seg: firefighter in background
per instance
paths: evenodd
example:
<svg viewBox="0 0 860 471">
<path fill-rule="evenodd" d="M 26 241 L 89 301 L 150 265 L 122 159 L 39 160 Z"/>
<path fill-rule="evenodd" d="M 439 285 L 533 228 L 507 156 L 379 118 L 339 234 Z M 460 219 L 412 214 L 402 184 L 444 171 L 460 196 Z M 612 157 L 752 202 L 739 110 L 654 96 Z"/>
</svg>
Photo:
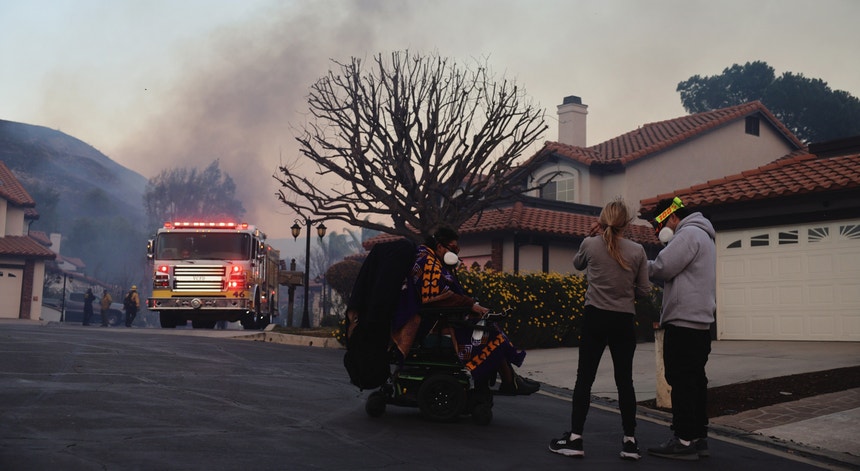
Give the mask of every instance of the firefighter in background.
<svg viewBox="0 0 860 471">
<path fill-rule="evenodd" d="M 88 326 L 93 315 L 93 303 L 96 298 L 93 293 L 91 288 L 88 288 L 84 296 L 83 319 L 82 325 Z"/>
<path fill-rule="evenodd" d="M 108 318 L 107 314 L 109 309 L 112 302 L 112 297 L 105 288 L 100 303 L 101 325 L 103 327 L 108 327 Z"/>
<path fill-rule="evenodd" d="M 125 323 L 126 327 L 131 327 L 139 309 L 140 303 L 139 294 L 138 296 L 136 285 L 132 285 L 124 300 L 124 308 L 126 315 Z"/>
</svg>

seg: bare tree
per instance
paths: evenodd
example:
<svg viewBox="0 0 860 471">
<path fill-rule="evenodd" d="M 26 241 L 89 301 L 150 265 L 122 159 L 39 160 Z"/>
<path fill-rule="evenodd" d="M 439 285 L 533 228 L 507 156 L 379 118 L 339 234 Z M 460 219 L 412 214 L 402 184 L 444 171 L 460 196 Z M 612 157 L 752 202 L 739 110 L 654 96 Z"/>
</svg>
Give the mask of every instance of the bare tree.
<svg viewBox="0 0 860 471">
<path fill-rule="evenodd" d="M 148 181 L 144 194 L 144 205 L 151 227 L 157 227 L 166 221 L 172 221 L 178 218 L 201 219 L 211 220 L 221 218 L 234 219 L 241 218 L 245 212 L 242 203 L 235 198 L 236 186 L 230 175 L 221 171 L 218 160 L 214 160 L 202 172 L 195 168 L 177 168 L 165 170 Z"/>
<path fill-rule="evenodd" d="M 379 53 L 366 71 L 362 59 L 354 58 L 348 63 L 333 62 L 337 67 L 312 85 L 308 100 L 310 116 L 298 138 L 301 156 L 292 167 L 282 166 L 274 177 L 282 185 L 276 196 L 282 203 L 301 215 L 344 221 L 352 225 L 413 238 L 428 234 L 441 223 L 457 228 L 470 217 L 501 201 L 531 190 L 519 176 L 515 162 L 545 131 L 544 111 L 532 105 L 520 88 L 508 80 L 494 81 L 483 61 L 474 70 L 464 69 L 435 54 L 423 56 L 404 51 L 392 53 L 387 61 Z M 309 159 L 316 167 L 315 177 L 297 171 L 300 159 Z"/>
</svg>

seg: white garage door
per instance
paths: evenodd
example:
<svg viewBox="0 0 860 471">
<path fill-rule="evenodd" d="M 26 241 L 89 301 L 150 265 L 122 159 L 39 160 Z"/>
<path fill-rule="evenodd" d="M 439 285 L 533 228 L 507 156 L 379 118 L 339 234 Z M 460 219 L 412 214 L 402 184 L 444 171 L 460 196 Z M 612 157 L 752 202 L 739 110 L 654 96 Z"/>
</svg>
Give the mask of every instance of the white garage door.
<svg viewBox="0 0 860 471">
<path fill-rule="evenodd" d="M 23 269 L 18 267 L 0 266 L 0 318 L 19 318 L 20 303 L 22 291 Z"/>
<path fill-rule="evenodd" d="M 717 334 L 719 339 L 860 341 L 860 219 L 834 222 L 723 232 L 717 234 Z"/>
</svg>

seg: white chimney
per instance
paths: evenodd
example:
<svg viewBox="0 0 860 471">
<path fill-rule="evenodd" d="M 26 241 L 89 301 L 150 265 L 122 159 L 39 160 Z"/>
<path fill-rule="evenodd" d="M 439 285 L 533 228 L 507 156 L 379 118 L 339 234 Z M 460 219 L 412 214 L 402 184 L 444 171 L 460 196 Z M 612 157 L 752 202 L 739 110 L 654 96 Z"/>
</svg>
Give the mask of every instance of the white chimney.
<svg viewBox="0 0 860 471">
<path fill-rule="evenodd" d="M 558 142 L 565 144 L 582 147 L 586 147 L 586 125 L 587 105 L 582 104 L 581 98 L 577 96 L 566 96 L 562 104 L 557 107 L 559 125 L 558 130 Z"/>
<path fill-rule="evenodd" d="M 58 254 L 60 253 L 61 233 L 52 233 L 48 236 L 51 242 L 51 246 L 50 248 L 54 253 Z"/>
</svg>

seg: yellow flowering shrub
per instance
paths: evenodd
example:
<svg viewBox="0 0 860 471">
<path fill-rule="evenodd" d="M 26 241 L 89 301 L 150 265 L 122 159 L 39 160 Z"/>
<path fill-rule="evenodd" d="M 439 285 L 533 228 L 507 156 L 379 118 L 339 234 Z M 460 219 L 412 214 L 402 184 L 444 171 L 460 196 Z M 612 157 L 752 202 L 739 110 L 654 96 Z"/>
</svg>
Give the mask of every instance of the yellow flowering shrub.
<svg viewBox="0 0 860 471">
<path fill-rule="evenodd" d="M 459 270 L 458 277 L 465 290 L 487 307 L 496 312 L 510 309 L 506 317 L 498 322 L 514 344 L 522 348 L 546 348 L 578 346 L 581 333 L 581 320 L 583 315 L 587 282 L 582 276 L 553 273 L 531 273 L 519 275 L 491 270 Z M 659 311 L 659 290 L 655 290 L 654 297 L 637 303 L 637 333 L 640 341 L 653 340 L 652 320 L 657 320 Z"/>
<path fill-rule="evenodd" d="M 532 273 L 519 275 L 491 270 L 482 271 L 472 270 L 462 270 L 458 274 L 464 289 L 484 305 L 495 311 L 510 309 L 507 315 L 499 324 L 514 343 L 522 348 L 547 348 L 578 345 L 586 284 L 581 276 L 564 276 L 554 273 Z"/>
</svg>

